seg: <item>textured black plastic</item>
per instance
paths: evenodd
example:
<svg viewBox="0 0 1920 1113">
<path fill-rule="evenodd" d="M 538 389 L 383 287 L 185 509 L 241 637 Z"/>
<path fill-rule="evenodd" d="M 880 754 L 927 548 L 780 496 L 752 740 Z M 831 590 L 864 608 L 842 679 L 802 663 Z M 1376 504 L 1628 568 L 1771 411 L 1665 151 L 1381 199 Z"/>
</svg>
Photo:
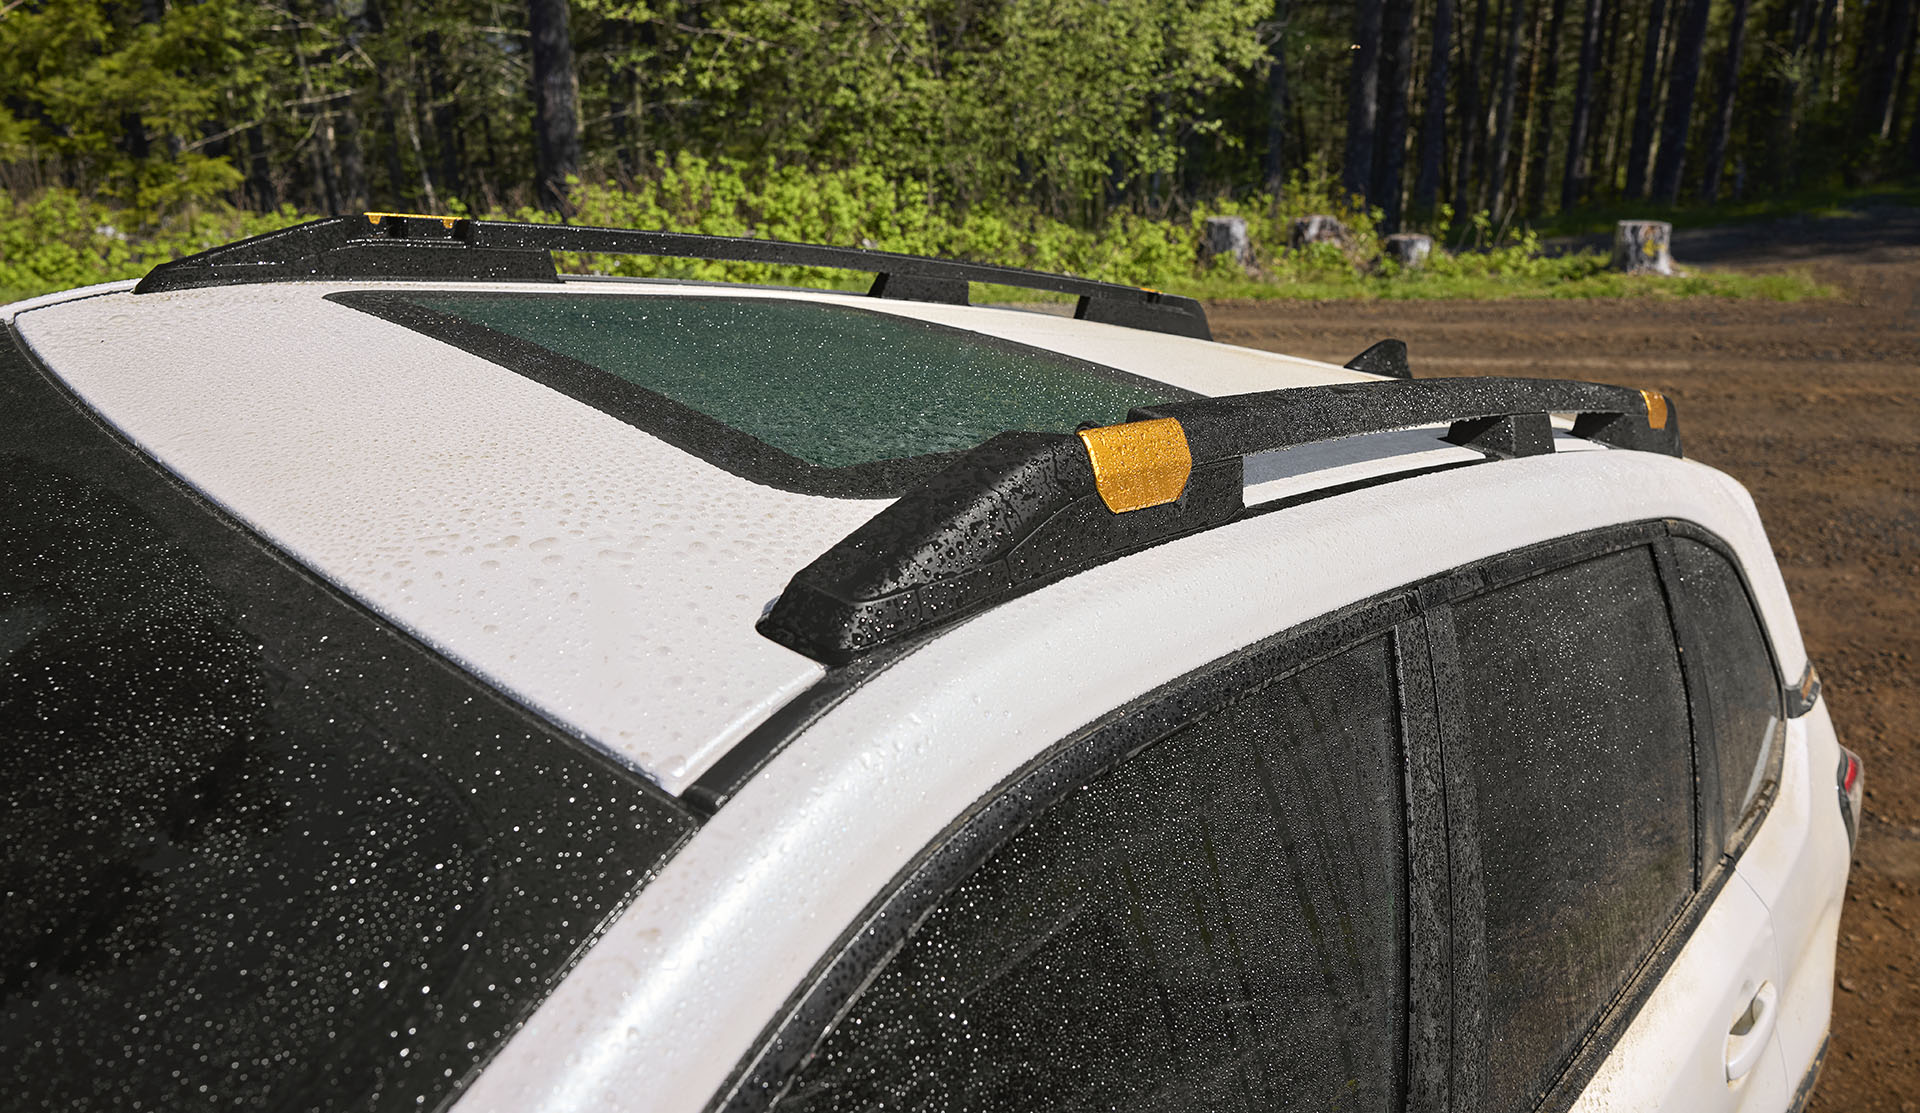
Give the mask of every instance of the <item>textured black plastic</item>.
<svg viewBox="0 0 1920 1113">
<path fill-rule="evenodd" d="M 361 277 L 554 281 L 551 251 L 658 256 L 863 271 L 879 275 L 870 292 L 875 296 L 965 304 L 967 283 L 979 282 L 1079 296 L 1078 318 L 1210 340 L 1204 308 L 1193 299 L 1140 288 L 1016 268 L 832 246 L 673 232 L 471 220 L 385 216 L 377 223 L 364 215 L 331 217 L 246 239 L 157 266 L 135 287 L 136 294 L 255 282 Z"/>
<path fill-rule="evenodd" d="M 1488 377 L 1344 383 L 1170 403 L 1134 411 L 1133 419 L 1179 418 L 1196 460 L 1211 460 L 1398 428 L 1518 414 L 1576 414 L 1575 434 L 1623 447 L 1680 456 L 1677 420 L 1670 409 L 1665 429 L 1647 429 L 1645 397 L 1636 389 L 1577 381 Z"/>
<path fill-rule="evenodd" d="M 1402 340 L 1389 338 L 1374 344 L 1344 364 L 1346 368 L 1393 378 L 1412 379 L 1407 346 Z"/>
<path fill-rule="evenodd" d="M 1551 423 L 1546 413 L 1530 413 L 1471 419 L 1453 423 L 1444 439 L 1450 443 L 1483 451 L 1496 458 L 1516 458 L 1553 453 Z"/>
<path fill-rule="evenodd" d="M 1062 434 L 1006 433 L 973 450 L 888 507 L 796 574 L 758 628 L 765 636 L 826 663 L 840 665 L 871 649 L 937 623 L 947 622 L 1126 552 L 1226 522 L 1241 510 L 1242 471 L 1238 458 L 1197 467 L 1179 501 L 1124 514 L 1110 512 L 1098 495 L 1086 449 L 1078 437 Z"/>
<path fill-rule="evenodd" d="M 1095 490 L 1090 462 L 1079 438 L 1058 434 L 1006 433 L 969 452 L 880 513 L 797 574 L 758 628 L 771 639 L 828 664 L 841 665 L 878 646 L 976 612 L 1055 580 L 1150 545 L 1230 521 L 1244 512 L 1242 460 L 1247 454 L 1430 423 L 1484 421 L 1493 432 L 1485 446 L 1496 455 L 1524 455 L 1552 450 L 1547 413 L 1599 414 L 1620 419 L 1602 428 L 1616 433 L 1622 423 L 1645 425 L 1646 399 L 1635 389 L 1580 382 L 1491 378 L 1346 383 L 1168 403 L 1132 411 L 1133 419 L 1178 418 L 1195 461 L 1192 477 L 1178 502 L 1120 514 L 1109 512 Z M 1630 446 L 1680 455 L 1676 426 L 1670 414 L 1665 438 L 1640 438 Z"/>
<path fill-rule="evenodd" d="M 1082 294 L 1078 301 L 1074 316 L 1078 319 L 1207 340 L 1213 339 L 1210 326 L 1204 313 L 1192 299 L 1143 290 L 1147 297 L 1122 299 Z"/>
</svg>

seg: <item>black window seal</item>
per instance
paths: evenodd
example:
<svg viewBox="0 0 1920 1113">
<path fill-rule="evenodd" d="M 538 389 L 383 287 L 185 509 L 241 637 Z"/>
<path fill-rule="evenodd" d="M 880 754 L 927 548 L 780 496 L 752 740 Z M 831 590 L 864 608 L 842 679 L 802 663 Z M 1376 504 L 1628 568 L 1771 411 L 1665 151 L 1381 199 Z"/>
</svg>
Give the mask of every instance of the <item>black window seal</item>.
<svg viewBox="0 0 1920 1113">
<path fill-rule="evenodd" d="M 414 290 L 373 289 L 332 292 L 325 299 L 400 326 L 479 357 L 561 393 L 745 480 L 797 494 L 848 499 L 894 499 L 936 474 L 964 454 L 961 450 L 833 467 L 811 464 L 669 397 L 541 345 L 414 302 L 413 298 L 476 292 L 456 289 Z M 1194 392 L 1114 368 L 983 333 L 857 306 L 796 299 L 955 337 L 1006 352 L 1043 355 L 1110 381 L 1147 389 L 1175 400 L 1198 398 Z M 570 293 L 569 291 L 485 291 L 485 296 L 529 300 Z M 696 295 L 704 299 L 758 304 L 768 300 L 720 293 Z M 592 297 L 642 297 L 667 295 L 596 293 Z"/>
<path fill-rule="evenodd" d="M 887 884 L 791 993 L 706 1107 L 708 1113 L 750 1113 L 770 1108 L 801 1063 L 950 891 L 1048 808 L 1207 711 L 1376 637 L 1389 637 L 1404 747 L 1436 737 L 1432 727 L 1417 724 L 1432 708 L 1406 696 L 1405 671 L 1424 669 L 1424 655 L 1407 649 L 1413 644 L 1413 597 L 1403 589 L 1345 607 L 1232 652 L 1101 716 L 1038 755 L 962 812 Z M 1430 1032 L 1445 1018 L 1446 991 L 1445 943 L 1423 949 L 1418 961 L 1430 980 L 1407 988 L 1409 1011 L 1402 1019 L 1406 1093 L 1427 1095 L 1416 1113 L 1441 1113 L 1444 1083 L 1432 1074 L 1444 1070 L 1444 1057 L 1413 1055 L 1413 1025 Z M 1430 874 L 1415 891 L 1413 855 L 1428 863 L 1444 854 L 1441 813 L 1431 785 L 1408 764 L 1408 786 L 1419 784 L 1419 806 L 1408 800 L 1407 821 L 1425 826 L 1407 831 L 1408 913 L 1444 908 L 1445 894 Z M 1416 938 L 1446 935 L 1444 922 L 1405 926 L 1411 967 Z M 1262 683 L 1247 682 L 1257 670 L 1268 678 Z"/>
</svg>

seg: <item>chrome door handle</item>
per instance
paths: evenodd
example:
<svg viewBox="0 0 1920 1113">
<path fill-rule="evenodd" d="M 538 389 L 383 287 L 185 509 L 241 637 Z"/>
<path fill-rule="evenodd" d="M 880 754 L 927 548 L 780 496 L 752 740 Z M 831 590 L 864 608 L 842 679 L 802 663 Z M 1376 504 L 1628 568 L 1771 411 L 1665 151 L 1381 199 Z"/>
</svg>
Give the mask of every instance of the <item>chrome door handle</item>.
<svg viewBox="0 0 1920 1113">
<path fill-rule="evenodd" d="M 1766 1047 L 1777 1017 L 1777 989 L 1769 982 L 1763 982 L 1748 1004 L 1735 1019 L 1727 1037 L 1725 1057 L 1726 1080 L 1732 1082 L 1744 1077 L 1757 1065 Z"/>
</svg>

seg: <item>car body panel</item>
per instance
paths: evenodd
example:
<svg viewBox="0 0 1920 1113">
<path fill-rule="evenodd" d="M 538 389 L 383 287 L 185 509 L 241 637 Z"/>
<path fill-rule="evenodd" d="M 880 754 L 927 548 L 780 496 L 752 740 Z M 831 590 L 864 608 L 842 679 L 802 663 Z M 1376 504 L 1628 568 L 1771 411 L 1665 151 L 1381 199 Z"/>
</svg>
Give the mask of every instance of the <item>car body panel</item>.
<svg viewBox="0 0 1920 1113">
<path fill-rule="evenodd" d="M 496 686 L 678 793 L 737 741 L 824 673 L 819 664 L 760 636 L 752 625 L 795 571 L 873 515 L 887 501 L 826 498 L 781 491 L 742 479 L 481 357 L 330 301 L 325 295 L 365 285 L 318 281 L 133 295 L 120 283 L 15 304 L 7 310 L 38 357 L 105 420 L 196 490 L 375 611 Z M 1325 364 L 1033 312 L 899 302 L 854 295 L 689 284 L 381 283 L 381 289 L 549 291 L 608 296 L 728 296 L 825 301 L 980 331 L 1136 370 L 1173 368 L 1160 377 L 1192 391 L 1250 390 L 1372 378 Z"/>
<path fill-rule="evenodd" d="M 823 673 L 821 665 L 759 636 L 752 625 L 798 567 L 871 515 L 880 503 L 789 495 L 725 473 L 605 414 L 478 357 L 296 289 L 218 288 L 160 297 L 109 295 L 19 314 L 17 328 L 48 367 L 136 445 L 217 505 L 366 605 L 495 686 L 678 792 L 714 756 Z"/>
<path fill-rule="evenodd" d="M 1790 1091 L 1776 1031 L 1766 1032 L 1758 1063 L 1736 1080 L 1727 1079 L 1728 1029 L 1764 987 L 1778 984 L 1780 976 L 1774 936 L 1764 903 L 1738 876 L 1729 878 L 1608 1056 L 1572 1106 L 1575 1113 L 1610 1113 L 1643 1110 L 1684 1110 L 1702 1113 L 1762 1113 L 1783 1108 Z"/>
<path fill-rule="evenodd" d="M 961 812 L 1049 746 L 1096 717 L 1235 649 L 1350 604 L 1508 549 L 1622 522 L 1669 517 L 1697 522 L 1745 553 L 1765 552 L 1765 539 L 1744 489 L 1710 468 L 1641 452 L 1568 452 L 1429 474 L 1265 514 L 1084 572 L 962 623 L 879 674 L 782 752 L 715 816 L 619 919 L 457 1104 L 459 1112 L 701 1109 L 812 967 L 875 895 Z M 1784 593 L 1769 563 L 1753 575 L 1769 625 L 1792 624 Z M 1788 662 L 1804 657 L 1796 641 L 1783 638 Z"/>
<path fill-rule="evenodd" d="M 1376 378 L 1323 363 L 1037 312 L 750 287 L 601 280 L 557 283 L 311 282 L 222 287 L 135 296 L 120 282 L 0 307 L 45 364 L 108 423 L 195 490 L 362 603 L 502 691 L 677 793 L 827 670 L 757 634 L 754 623 L 792 574 L 887 504 L 787 493 L 745 480 L 490 361 L 324 298 L 365 289 L 802 299 L 848 305 L 1034 345 L 1210 395 Z M 1558 420 L 1554 455 L 1499 462 L 1440 440 L 1444 425 L 1352 437 L 1247 458 L 1249 507 L 1360 486 L 1161 545 L 1073 576 L 955 624 L 867 680 L 756 774 L 639 894 L 454 1104 L 458 1111 L 699 1110 L 867 904 L 977 800 L 1087 722 L 1232 651 L 1340 608 L 1486 557 L 1590 529 L 1663 517 L 1695 522 L 1729 542 L 1742 563 L 1786 681 L 1807 667 L 1797 622 L 1748 493 L 1706 466 L 1574 439 Z M 1777 798 L 1737 865 L 1576 1102 L 1575 1109 L 1781 1109 L 1824 1045 L 1849 846 L 1827 779 L 1839 754 L 1824 703 L 1787 725 Z M 1732 1085 L 1724 1079 L 1725 1031 L 1760 983 L 1779 987 L 1775 1027 L 1754 1070 Z"/>
<path fill-rule="evenodd" d="M 1796 1081 L 1813 1068 L 1827 1036 L 1834 987 L 1837 938 L 1851 853 L 1832 775 L 1839 762 L 1839 747 L 1823 697 L 1808 713 L 1788 721 L 1779 788 L 1770 811 L 1736 863 L 1736 872 L 1749 883 L 1769 909 L 1784 975 L 1778 1029 L 1788 1075 Z"/>
</svg>

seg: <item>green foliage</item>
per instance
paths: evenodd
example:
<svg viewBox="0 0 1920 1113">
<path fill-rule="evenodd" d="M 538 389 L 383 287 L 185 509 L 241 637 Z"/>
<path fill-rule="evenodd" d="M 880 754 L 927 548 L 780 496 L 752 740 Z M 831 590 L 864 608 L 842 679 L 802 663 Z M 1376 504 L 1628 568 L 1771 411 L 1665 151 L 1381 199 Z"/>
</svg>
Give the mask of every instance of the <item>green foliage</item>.
<svg viewBox="0 0 1920 1113">
<path fill-rule="evenodd" d="M 1524 231 L 1483 250 L 1435 253 L 1425 268 L 1407 274 L 1382 257 L 1375 215 L 1340 202 L 1325 177 L 1297 176 L 1281 194 L 1220 201 L 1179 219 L 1154 219 L 1121 209 L 1091 228 L 1049 216 L 1035 206 L 977 205 L 962 212 L 938 204 L 925 182 L 890 177 L 873 169 L 817 170 L 684 155 L 658 159 L 658 169 L 629 187 L 580 184 L 575 195 L 580 223 L 842 244 L 1003 264 L 1163 289 L 1199 297 L 1342 298 L 1721 296 L 1794 300 L 1833 294 L 1802 275 L 1739 276 L 1704 273 L 1673 280 L 1612 274 L 1597 252 L 1548 256 L 1536 234 Z M 143 274 L 155 263 L 308 219 L 290 207 L 255 215 L 222 205 L 197 206 L 140 226 L 132 209 L 57 188 L 21 197 L 0 191 L 0 301 Z M 569 272 L 865 289 L 868 275 L 835 270 L 624 256 L 562 256 L 560 266 Z M 1203 220 L 1213 214 L 1246 218 L 1255 255 L 1251 274 L 1224 260 L 1199 264 Z M 1350 232 L 1345 244 L 1319 243 L 1292 252 L 1286 242 L 1293 219 L 1317 213 L 1338 216 Z M 549 214 L 529 208 L 480 214 L 505 219 L 552 220 Z M 983 301 L 1033 299 L 1032 291 L 976 290 Z"/>
<path fill-rule="evenodd" d="M 143 276 L 154 264 L 309 219 L 289 208 L 266 214 L 243 213 L 230 207 L 203 207 L 139 229 L 128 223 L 129 209 L 86 198 L 70 190 L 51 189 L 22 199 L 0 190 L 0 303 L 90 284 Z"/>
<path fill-rule="evenodd" d="M 633 121 L 632 130 L 645 145 L 714 156 L 841 167 L 874 166 L 925 184 L 946 203 L 966 205 L 1001 198 L 1027 198 L 1056 215 L 1095 216 L 1114 194 L 1152 202 L 1156 182 L 1177 170 L 1185 142 L 1220 126 L 1210 103 L 1216 91 L 1243 80 L 1263 55 L 1255 24 L 1273 9 L 1269 0 L 829 0 L 582 0 L 578 7 L 601 20 L 624 49 L 609 50 L 603 62 L 630 81 L 608 83 L 606 116 Z"/>
<path fill-rule="evenodd" d="M 115 198 L 143 224 L 221 197 L 238 185 L 241 177 L 228 162 L 201 152 L 201 124 L 213 114 L 233 81 L 243 78 L 246 43 L 238 0 L 213 0 L 154 9 L 149 20 L 138 5 L 105 5 L 96 0 L 46 0 L 8 13 L 0 22 L 0 85 L 10 90 L 12 106 L 30 105 L 31 115 L 0 118 L 0 157 L 32 153 L 57 165 L 68 179 Z"/>
</svg>

